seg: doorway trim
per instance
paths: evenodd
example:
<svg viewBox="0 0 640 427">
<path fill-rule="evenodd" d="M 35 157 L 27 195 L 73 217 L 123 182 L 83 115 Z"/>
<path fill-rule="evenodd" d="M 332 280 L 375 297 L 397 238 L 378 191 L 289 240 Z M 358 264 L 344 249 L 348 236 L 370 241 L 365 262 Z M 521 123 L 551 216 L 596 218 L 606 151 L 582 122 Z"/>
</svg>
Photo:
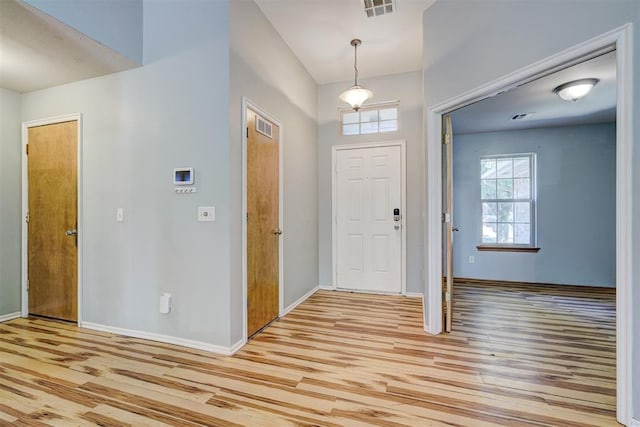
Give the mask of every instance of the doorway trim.
<svg viewBox="0 0 640 427">
<path fill-rule="evenodd" d="M 617 420 L 626 425 L 631 424 L 632 396 L 631 374 L 632 370 L 632 302 L 631 298 L 632 278 L 632 180 L 633 112 L 632 103 L 633 85 L 632 24 L 626 24 L 622 26 L 537 62 L 429 108 L 426 115 L 428 128 L 426 132 L 425 150 L 427 165 L 426 236 L 425 244 L 426 250 L 425 263 L 427 270 L 426 294 L 428 310 L 424 320 L 424 330 L 434 335 L 442 332 L 442 311 L 441 302 L 442 280 L 441 215 L 442 211 L 441 146 L 441 116 L 449 112 L 523 84 L 540 75 L 564 68 L 577 60 L 595 52 L 609 48 L 616 49 L 617 73 L 616 179 L 616 335 L 617 349 L 616 354 Z"/>
<path fill-rule="evenodd" d="M 401 295 L 406 295 L 406 226 L 407 222 L 406 195 L 406 140 L 392 140 L 388 141 L 367 143 L 345 144 L 332 146 L 332 163 L 331 167 L 332 187 L 331 192 L 332 214 L 332 285 L 331 289 L 337 290 L 337 229 L 336 225 L 337 215 L 337 181 L 336 177 L 337 167 L 337 151 L 343 150 L 388 147 L 400 147 L 400 153 L 401 167 L 400 171 L 401 179 L 401 207 L 402 211 L 401 222 Z"/>
<path fill-rule="evenodd" d="M 242 228 L 242 287 L 243 337 L 241 343 L 233 346 L 238 349 L 248 342 L 247 299 L 247 281 L 248 277 L 247 268 L 248 263 L 247 256 L 247 131 L 247 107 L 256 113 L 265 118 L 274 124 L 279 127 L 279 139 L 278 143 L 279 155 L 279 212 L 278 227 L 283 230 L 284 206 L 283 200 L 284 188 L 284 164 L 283 151 L 284 131 L 282 123 L 270 114 L 264 109 L 245 97 L 242 97 L 242 110 L 241 114 L 242 122 L 241 130 L 242 136 L 242 214 L 241 218 Z M 286 233 L 286 229 L 279 244 L 279 303 L 278 316 L 283 317 L 284 297 L 284 244 Z"/>
<path fill-rule="evenodd" d="M 21 316 L 26 318 L 29 314 L 29 302 L 27 286 L 28 276 L 28 229 L 26 220 L 28 212 L 29 201 L 28 182 L 28 157 L 26 153 L 26 147 L 28 143 L 28 134 L 29 128 L 72 121 L 77 121 L 77 218 L 77 228 L 78 232 L 77 249 L 77 326 L 82 325 L 82 291 L 83 241 L 84 237 L 83 230 L 83 215 L 82 208 L 83 204 L 82 179 L 82 114 L 76 113 L 67 115 L 29 121 L 22 123 L 22 228 L 21 293 Z"/>
</svg>

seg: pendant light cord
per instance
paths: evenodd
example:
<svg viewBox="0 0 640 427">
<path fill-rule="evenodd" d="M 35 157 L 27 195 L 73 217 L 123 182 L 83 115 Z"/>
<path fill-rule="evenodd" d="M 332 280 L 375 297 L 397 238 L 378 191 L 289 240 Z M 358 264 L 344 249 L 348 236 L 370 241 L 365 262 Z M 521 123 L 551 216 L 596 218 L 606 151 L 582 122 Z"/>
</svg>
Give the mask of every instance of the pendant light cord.
<svg viewBox="0 0 640 427">
<path fill-rule="evenodd" d="M 355 44 L 354 47 L 355 52 L 354 59 L 355 80 L 355 84 L 353 85 L 357 86 L 358 84 L 358 77 L 357 58 L 357 50 L 358 44 Z"/>
</svg>

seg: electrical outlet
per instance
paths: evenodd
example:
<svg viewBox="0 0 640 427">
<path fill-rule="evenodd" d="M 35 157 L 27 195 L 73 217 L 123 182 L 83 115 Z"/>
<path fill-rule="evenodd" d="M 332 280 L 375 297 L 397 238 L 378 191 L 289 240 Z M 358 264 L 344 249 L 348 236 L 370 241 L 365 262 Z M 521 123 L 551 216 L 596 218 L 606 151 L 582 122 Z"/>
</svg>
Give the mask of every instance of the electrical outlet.
<svg viewBox="0 0 640 427">
<path fill-rule="evenodd" d="M 202 222 L 215 221 L 215 207 L 198 207 L 198 221 Z"/>
<path fill-rule="evenodd" d="M 475 262 L 475 257 L 472 255 L 468 257 L 468 261 L 470 264 L 474 264 Z"/>
</svg>

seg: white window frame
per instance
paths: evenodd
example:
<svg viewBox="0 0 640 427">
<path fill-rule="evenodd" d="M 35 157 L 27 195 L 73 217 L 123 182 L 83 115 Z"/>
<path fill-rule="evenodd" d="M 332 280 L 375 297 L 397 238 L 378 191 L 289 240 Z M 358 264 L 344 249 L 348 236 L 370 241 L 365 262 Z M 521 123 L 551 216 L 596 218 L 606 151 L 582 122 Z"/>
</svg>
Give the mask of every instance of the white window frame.
<svg viewBox="0 0 640 427">
<path fill-rule="evenodd" d="M 504 199 L 497 198 L 497 193 L 495 199 L 482 199 L 482 173 L 480 167 L 478 171 L 478 176 L 480 191 L 479 203 L 480 209 L 479 221 L 480 223 L 478 241 L 478 248 L 520 248 L 537 248 L 537 211 L 536 207 L 537 203 L 537 182 L 536 159 L 536 153 L 510 153 L 508 154 L 486 155 L 479 157 L 478 165 L 480 166 L 483 160 L 492 159 L 512 159 L 525 157 L 529 157 L 529 177 L 530 181 L 529 198 L 525 199 L 523 198 L 517 199 L 514 194 L 514 198 Z M 529 244 L 513 243 L 499 243 L 496 235 L 496 243 L 483 242 L 483 203 L 493 203 L 510 203 L 525 202 L 530 203 L 530 217 L 529 215 L 530 235 Z M 514 225 L 514 234 L 515 232 L 515 221 L 511 221 Z M 496 180 L 501 179 L 496 176 Z M 513 181 L 513 172 L 511 178 Z"/>
<path fill-rule="evenodd" d="M 347 137 L 353 137 L 365 135 L 392 134 L 390 133 L 398 132 L 400 128 L 400 108 L 399 101 L 395 100 L 393 101 L 389 101 L 367 105 L 360 108 L 358 113 L 377 110 L 378 112 L 378 131 L 374 132 L 364 133 L 361 132 L 361 124 L 370 122 L 361 122 L 361 116 L 359 116 L 359 120 L 357 123 L 359 127 L 357 134 L 344 134 L 344 127 L 343 116 L 347 113 L 352 113 L 355 111 L 350 108 L 340 108 L 338 111 L 338 116 L 339 127 L 338 131 L 340 136 Z M 392 108 L 396 108 L 397 116 L 396 120 L 397 126 L 395 130 L 386 131 L 380 132 L 380 110 L 385 109 L 389 109 Z"/>
</svg>

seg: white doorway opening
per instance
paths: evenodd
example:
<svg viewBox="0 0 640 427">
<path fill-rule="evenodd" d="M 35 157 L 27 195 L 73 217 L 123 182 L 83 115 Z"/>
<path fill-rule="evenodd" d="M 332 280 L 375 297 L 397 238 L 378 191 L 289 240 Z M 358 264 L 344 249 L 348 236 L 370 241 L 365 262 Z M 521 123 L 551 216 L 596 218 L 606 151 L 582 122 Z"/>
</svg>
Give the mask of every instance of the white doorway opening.
<svg viewBox="0 0 640 427">
<path fill-rule="evenodd" d="M 616 180 L 616 268 L 617 364 L 617 420 L 627 426 L 631 421 L 632 394 L 631 379 L 632 309 L 631 305 L 632 267 L 632 147 L 633 143 L 632 124 L 632 71 L 631 25 L 625 25 L 484 85 L 429 108 L 426 115 L 429 125 L 425 148 L 427 173 L 426 228 L 426 294 L 425 331 L 434 334 L 442 333 L 442 247 L 441 231 L 442 199 L 442 184 L 441 119 L 444 114 L 527 82 L 535 78 L 566 66 L 595 52 L 614 47 L 617 53 Z"/>
</svg>

